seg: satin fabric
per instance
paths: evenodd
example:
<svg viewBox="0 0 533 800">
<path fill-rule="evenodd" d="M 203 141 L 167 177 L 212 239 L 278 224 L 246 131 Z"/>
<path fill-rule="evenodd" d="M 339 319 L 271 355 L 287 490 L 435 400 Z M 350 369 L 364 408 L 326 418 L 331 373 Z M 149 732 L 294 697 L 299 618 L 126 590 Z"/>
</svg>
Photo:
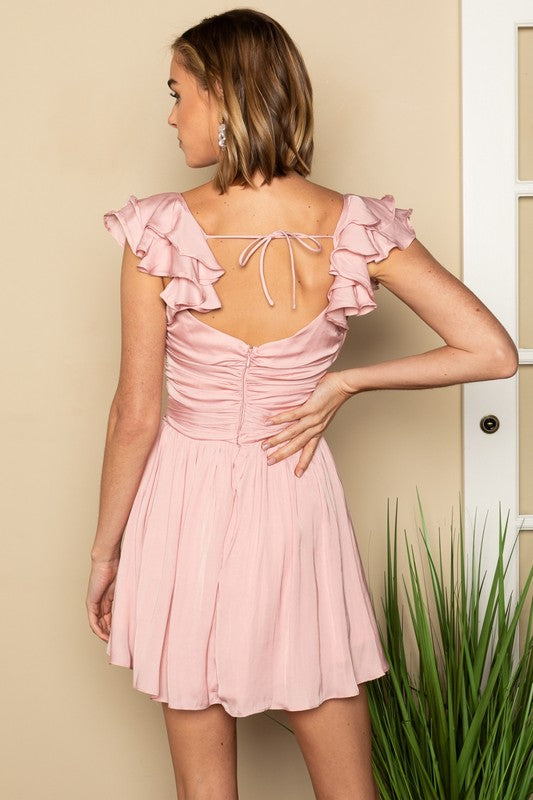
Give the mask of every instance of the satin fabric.
<svg viewBox="0 0 533 800">
<path fill-rule="evenodd" d="M 384 259 L 393 246 L 405 248 L 416 236 L 409 220 L 412 209 L 397 209 L 391 194 L 380 199 L 346 195 L 334 238 L 329 271 L 335 276 L 324 311 L 292 336 L 255 346 L 213 328 L 188 313 L 188 308 L 204 311 L 221 307 L 214 285 L 224 271 L 210 251 L 203 232 L 178 193 L 165 193 L 140 199 L 131 196 L 124 208 L 104 214 L 104 224 L 122 247 L 126 240 L 141 259 L 137 268 L 150 274 L 174 277 L 160 295 L 166 302 L 167 322 L 165 370 L 168 401 L 157 437 L 151 450 L 125 527 L 113 602 L 111 632 L 107 647 L 108 663 L 132 669 L 134 687 L 172 708 L 200 709 L 219 702 L 232 716 L 241 717 L 273 708 L 296 710 L 316 707 L 327 698 L 357 695 L 359 683 L 382 676 L 387 670 L 342 483 L 326 440 L 321 438 L 310 464 L 300 479 L 294 475 L 298 452 L 269 467 L 260 442 L 287 424 L 266 425 L 266 418 L 304 402 L 337 358 L 348 331 L 346 316 L 371 312 L 375 305 L 367 261 Z"/>
</svg>

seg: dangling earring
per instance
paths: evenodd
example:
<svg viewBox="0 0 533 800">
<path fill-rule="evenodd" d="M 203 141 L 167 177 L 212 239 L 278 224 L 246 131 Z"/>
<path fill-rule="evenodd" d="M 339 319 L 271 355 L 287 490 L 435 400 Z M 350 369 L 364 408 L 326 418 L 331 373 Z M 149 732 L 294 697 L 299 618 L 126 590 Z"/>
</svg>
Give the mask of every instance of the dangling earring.
<svg viewBox="0 0 533 800">
<path fill-rule="evenodd" d="M 219 124 L 218 137 L 218 144 L 221 149 L 225 149 L 226 145 L 226 133 L 225 135 L 226 127 L 224 121 Z"/>
</svg>

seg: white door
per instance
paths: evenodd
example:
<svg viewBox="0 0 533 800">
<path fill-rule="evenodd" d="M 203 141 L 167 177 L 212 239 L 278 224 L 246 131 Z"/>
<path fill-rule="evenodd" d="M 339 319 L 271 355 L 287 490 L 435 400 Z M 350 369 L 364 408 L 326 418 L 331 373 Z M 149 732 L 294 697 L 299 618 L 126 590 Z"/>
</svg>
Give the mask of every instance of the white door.
<svg viewBox="0 0 533 800">
<path fill-rule="evenodd" d="M 521 562 L 523 573 L 530 567 L 533 550 L 533 155 L 533 0 L 462 0 L 463 249 L 464 282 L 488 305 L 513 337 L 520 350 L 519 374 L 512 379 L 471 384 L 464 386 L 464 500 L 468 535 L 476 512 L 479 537 L 488 513 L 484 549 L 484 568 L 492 569 L 497 555 L 498 503 L 504 516 L 509 512 L 509 550 L 517 537 L 506 588 L 516 599 Z M 470 553 L 471 539 L 465 539 Z"/>
</svg>

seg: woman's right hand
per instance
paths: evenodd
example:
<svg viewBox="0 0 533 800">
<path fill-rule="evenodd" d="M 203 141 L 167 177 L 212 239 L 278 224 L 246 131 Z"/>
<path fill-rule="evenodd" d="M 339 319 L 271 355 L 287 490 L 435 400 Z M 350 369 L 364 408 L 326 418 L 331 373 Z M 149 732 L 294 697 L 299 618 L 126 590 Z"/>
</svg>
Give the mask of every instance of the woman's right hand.
<svg viewBox="0 0 533 800">
<path fill-rule="evenodd" d="M 116 577 L 119 561 L 119 556 L 110 560 L 99 560 L 93 559 L 88 585 L 86 600 L 86 606 L 91 629 L 98 637 L 107 642 L 109 638 L 111 623 L 111 613 Z"/>
</svg>

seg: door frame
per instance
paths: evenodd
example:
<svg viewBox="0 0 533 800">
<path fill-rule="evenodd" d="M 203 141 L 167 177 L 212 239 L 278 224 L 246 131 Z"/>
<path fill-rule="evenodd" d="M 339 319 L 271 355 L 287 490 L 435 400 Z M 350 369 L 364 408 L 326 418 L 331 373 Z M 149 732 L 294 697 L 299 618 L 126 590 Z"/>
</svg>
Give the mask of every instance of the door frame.
<svg viewBox="0 0 533 800">
<path fill-rule="evenodd" d="M 463 242 L 463 281 L 494 313 L 518 344 L 518 207 L 520 197 L 533 196 L 533 181 L 518 180 L 518 28 L 533 26 L 531 0 L 463 0 L 461 11 L 462 44 Z M 498 520 L 500 503 L 503 520 L 509 512 L 509 531 L 506 556 L 510 557 L 506 586 L 508 597 L 517 598 L 519 586 L 519 552 L 515 539 L 519 531 L 533 531 L 533 515 L 519 516 L 519 420 L 517 375 L 509 379 L 474 383 L 463 386 L 463 453 L 466 556 L 474 550 L 478 558 L 482 530 L 485 523 L 482 569 L 492 573 L 498 556 Z M 484 433 L 479 422 L 486 415 L 496 415 L 501 425 L 495 433 Z M 520 364 L 533 364 L 533 350 L 520 349 Z M 476 523 L 476 542 L 472 542 L 474 519 Z"/>
</svg>

